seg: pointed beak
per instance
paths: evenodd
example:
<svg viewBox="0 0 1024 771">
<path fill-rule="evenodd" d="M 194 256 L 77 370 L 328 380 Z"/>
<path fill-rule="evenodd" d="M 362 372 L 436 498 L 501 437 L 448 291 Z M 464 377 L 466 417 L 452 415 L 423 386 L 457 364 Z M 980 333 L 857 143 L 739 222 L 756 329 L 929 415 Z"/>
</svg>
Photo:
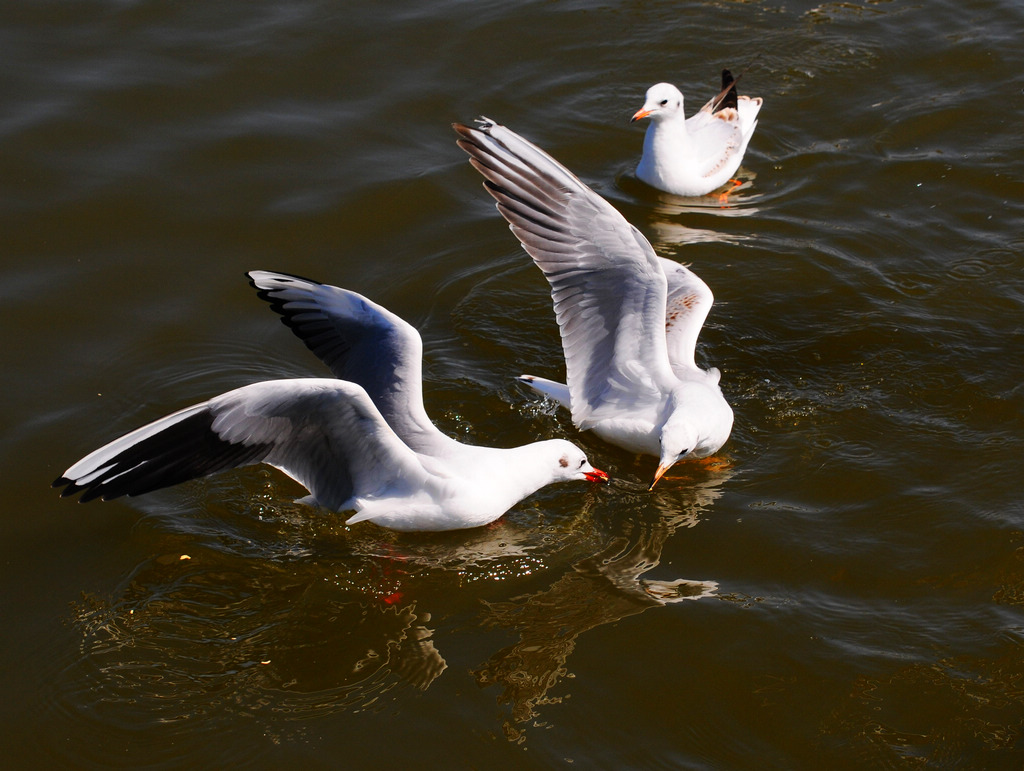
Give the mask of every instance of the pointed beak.
<svg viewBox="0 0 1024 771">
<path fill-rule="evenodd" d="M 584 473 L 587 480 L 593 482 L 609 481 L 609 477 L 607 473 L 595 468 L 590 471 Z"/>
<path fill-rule="evenodd" d="M 652 490 L 657 483 L 661 478 L 673 464 L 669 463 L 670 464 L 661 463 L 657 468 L 652 481 L 649 487 L 649 491 Z"/>
<path fill-rule="evenodd" d="M 636 122 L 648 116 L 653 110 L 640 108 L 632 117 L 630 121 L 632 123 Z"/>
</svg>

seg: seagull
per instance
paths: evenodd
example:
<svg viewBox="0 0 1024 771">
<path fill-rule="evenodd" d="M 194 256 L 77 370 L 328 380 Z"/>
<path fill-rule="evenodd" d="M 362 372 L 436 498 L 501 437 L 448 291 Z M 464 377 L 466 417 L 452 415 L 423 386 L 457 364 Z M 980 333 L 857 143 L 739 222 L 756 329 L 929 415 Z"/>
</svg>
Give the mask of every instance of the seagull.
<svg viewBox="0 0 1024 771">
<path fill-rule="evenodd" d="M 243 386 L 162 418 L 122 436 L 79 460 L 52 484 L 66 496 L 81 492 L 81 501 L 138 495 L 231 468 L 262 462 L 280 469 L 311 492 L 300 502 L 338 511 L 356 511 L 346 524 L 370 521 L 397 531 L 437 531 L 479 527 L 497 519 L 518 502 L 550 483 L 573 480 L 604 481 L 609 476 L 591 465 L 581 450 L 566 440 L 552 439 L 508 449 L 466 445 L 442 434 L 428 419 L 422 400 L 422 341 L 417 331 L 401 318 L 357 293 L 284 273 L 251 271 L 250 282 L 337 377 L 270 380 Z"/>
<path fill-rule="evenodd" d="M 727 442 L 734 416 L 719 387 L 720 373 L 715 367 L 706 371 L 695 365 L 694 352 L 698 335 L 714 301 L 709 287 L 688 268 L 656 255 L 648 240 L 615 209 L 548 154 L 507 128 L 483 117 L 477 128 L 455 123 L 459 146 L 470 155 L 470 162 L 485 178 L 484 184 L 520 242 L 549 281 L 565 359 L 567 385 L 525 374 L 518 379 L 571 410 L 574 425 L 628 451 L 652 455 L 660 459 L 650 487 L 679 459 L 709 457 Z"/>
<path fill-rule="evenodd" d="M 757 116 L 762 104 L 762 97 L 736 96 L 736 80 L 726 68 L 722 73 L 722 91 L 688 119 L 683 114 L 683 94 L 671 83 L 659 83 L 647 89 L 644 106 L 632 116 L 631 123 L 647 118 L 651 121 L 645 134 L 642 157 L 635 171 L 638 177 L 652 187 L 678 196 L 702 196 L 724 186 L 737 171 L 757 124 Z"/>
</svg>

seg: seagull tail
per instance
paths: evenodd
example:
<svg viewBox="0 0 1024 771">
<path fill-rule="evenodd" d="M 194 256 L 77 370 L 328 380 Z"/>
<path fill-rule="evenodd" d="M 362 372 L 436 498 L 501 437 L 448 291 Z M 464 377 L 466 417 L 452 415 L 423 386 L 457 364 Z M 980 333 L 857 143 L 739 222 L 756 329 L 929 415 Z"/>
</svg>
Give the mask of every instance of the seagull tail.
<svg viewBox="0 0 1024 771">
<path fill-rule="evenodd" d="M 526 384 L 536 391 L 552 399 L 567 408 L 570 408 L 570 392 L 567 385 L 539 377 L 528 375 L 521 375 L 515 379 Z"/>
</svg>

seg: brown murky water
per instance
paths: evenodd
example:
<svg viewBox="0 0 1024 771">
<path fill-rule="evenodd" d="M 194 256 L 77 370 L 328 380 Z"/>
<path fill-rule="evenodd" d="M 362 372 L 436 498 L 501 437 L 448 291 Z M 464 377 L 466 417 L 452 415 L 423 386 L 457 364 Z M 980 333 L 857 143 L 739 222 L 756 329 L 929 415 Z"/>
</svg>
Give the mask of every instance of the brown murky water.
<svg viewBox="0 0 1024 771">
<path fill-rule="evenodd" d="M 1014 2 L 409 3 L 51 1 L 0 6 L 0 292 L 4 329 L 2 682 L 0 745 L 6 767 L 500 768 L 567 765 L 610 768 L 1019 768 L 1024 762 L 1024 494 L 1024 253 L 1024 166 L 1021 151 L 1024 10 Z M 149 419 L 258 378 L 326 373 L 254 295 L 242 273 L 255 267 L 293 272 L 363 292 L 415 324 L 424 335 L 427 409 L 444 430 L 466 441 L 507 445 L 559 435 L 580 443 L 613 484 L 553 486 L 526 500 L 490 529 L 439 535 L 398 535 L 292 505 L 301 490 L 275 472 L 250 468 L 129 501 L 78 506 L 47 487 L 83 453 Z M 541 144 L 621 209 L 665 255 L 692 265 L 717 294 L 698 357 L 720 368 L 737 425 L 716 466 L 680 466 L 648 494 L 652 459 L 638 460 L 585 434 L 511 380 L 522 371 L 561 378 L 558 338 L 545 282 L 510 234 L 455 144 L 449 123 L 487 114 Z M 766 99 L 741 175 L 746 184 L 728 205 L 660 196 L 632 178 L 643 130 L 627 124 L 652 82 L 674 80 L 696 105 L 714 92 L 719 68 L 750 63 L 741 87 Z"/>
</svg>

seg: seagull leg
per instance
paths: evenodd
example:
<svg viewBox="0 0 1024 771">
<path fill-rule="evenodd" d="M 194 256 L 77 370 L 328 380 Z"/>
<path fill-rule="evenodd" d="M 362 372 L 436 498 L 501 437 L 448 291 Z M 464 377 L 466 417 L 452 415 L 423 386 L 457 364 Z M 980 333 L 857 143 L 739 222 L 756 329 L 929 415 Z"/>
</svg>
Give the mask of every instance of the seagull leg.
<svg viewBox="0 0 1024 771">
<path fill-rule="evenodd" d="M 696 459 L 692 459 L 692 462 L 702 468 L 709 471 L 715 471 L 724 470 L 729 468 L 733 465 L 728 459 L 713 455 L 704 458 Z"/>
<path fill-rule="evenodd" d="M 726 204 L 728 201 L 728 196 L 738 187 L 742 185 L 741 181 L 737 179 L 730 179 L 729 181 L 731 185 L 728 189 L 718 195 L 718 199 L 721 204 Z"/>
</svg>

